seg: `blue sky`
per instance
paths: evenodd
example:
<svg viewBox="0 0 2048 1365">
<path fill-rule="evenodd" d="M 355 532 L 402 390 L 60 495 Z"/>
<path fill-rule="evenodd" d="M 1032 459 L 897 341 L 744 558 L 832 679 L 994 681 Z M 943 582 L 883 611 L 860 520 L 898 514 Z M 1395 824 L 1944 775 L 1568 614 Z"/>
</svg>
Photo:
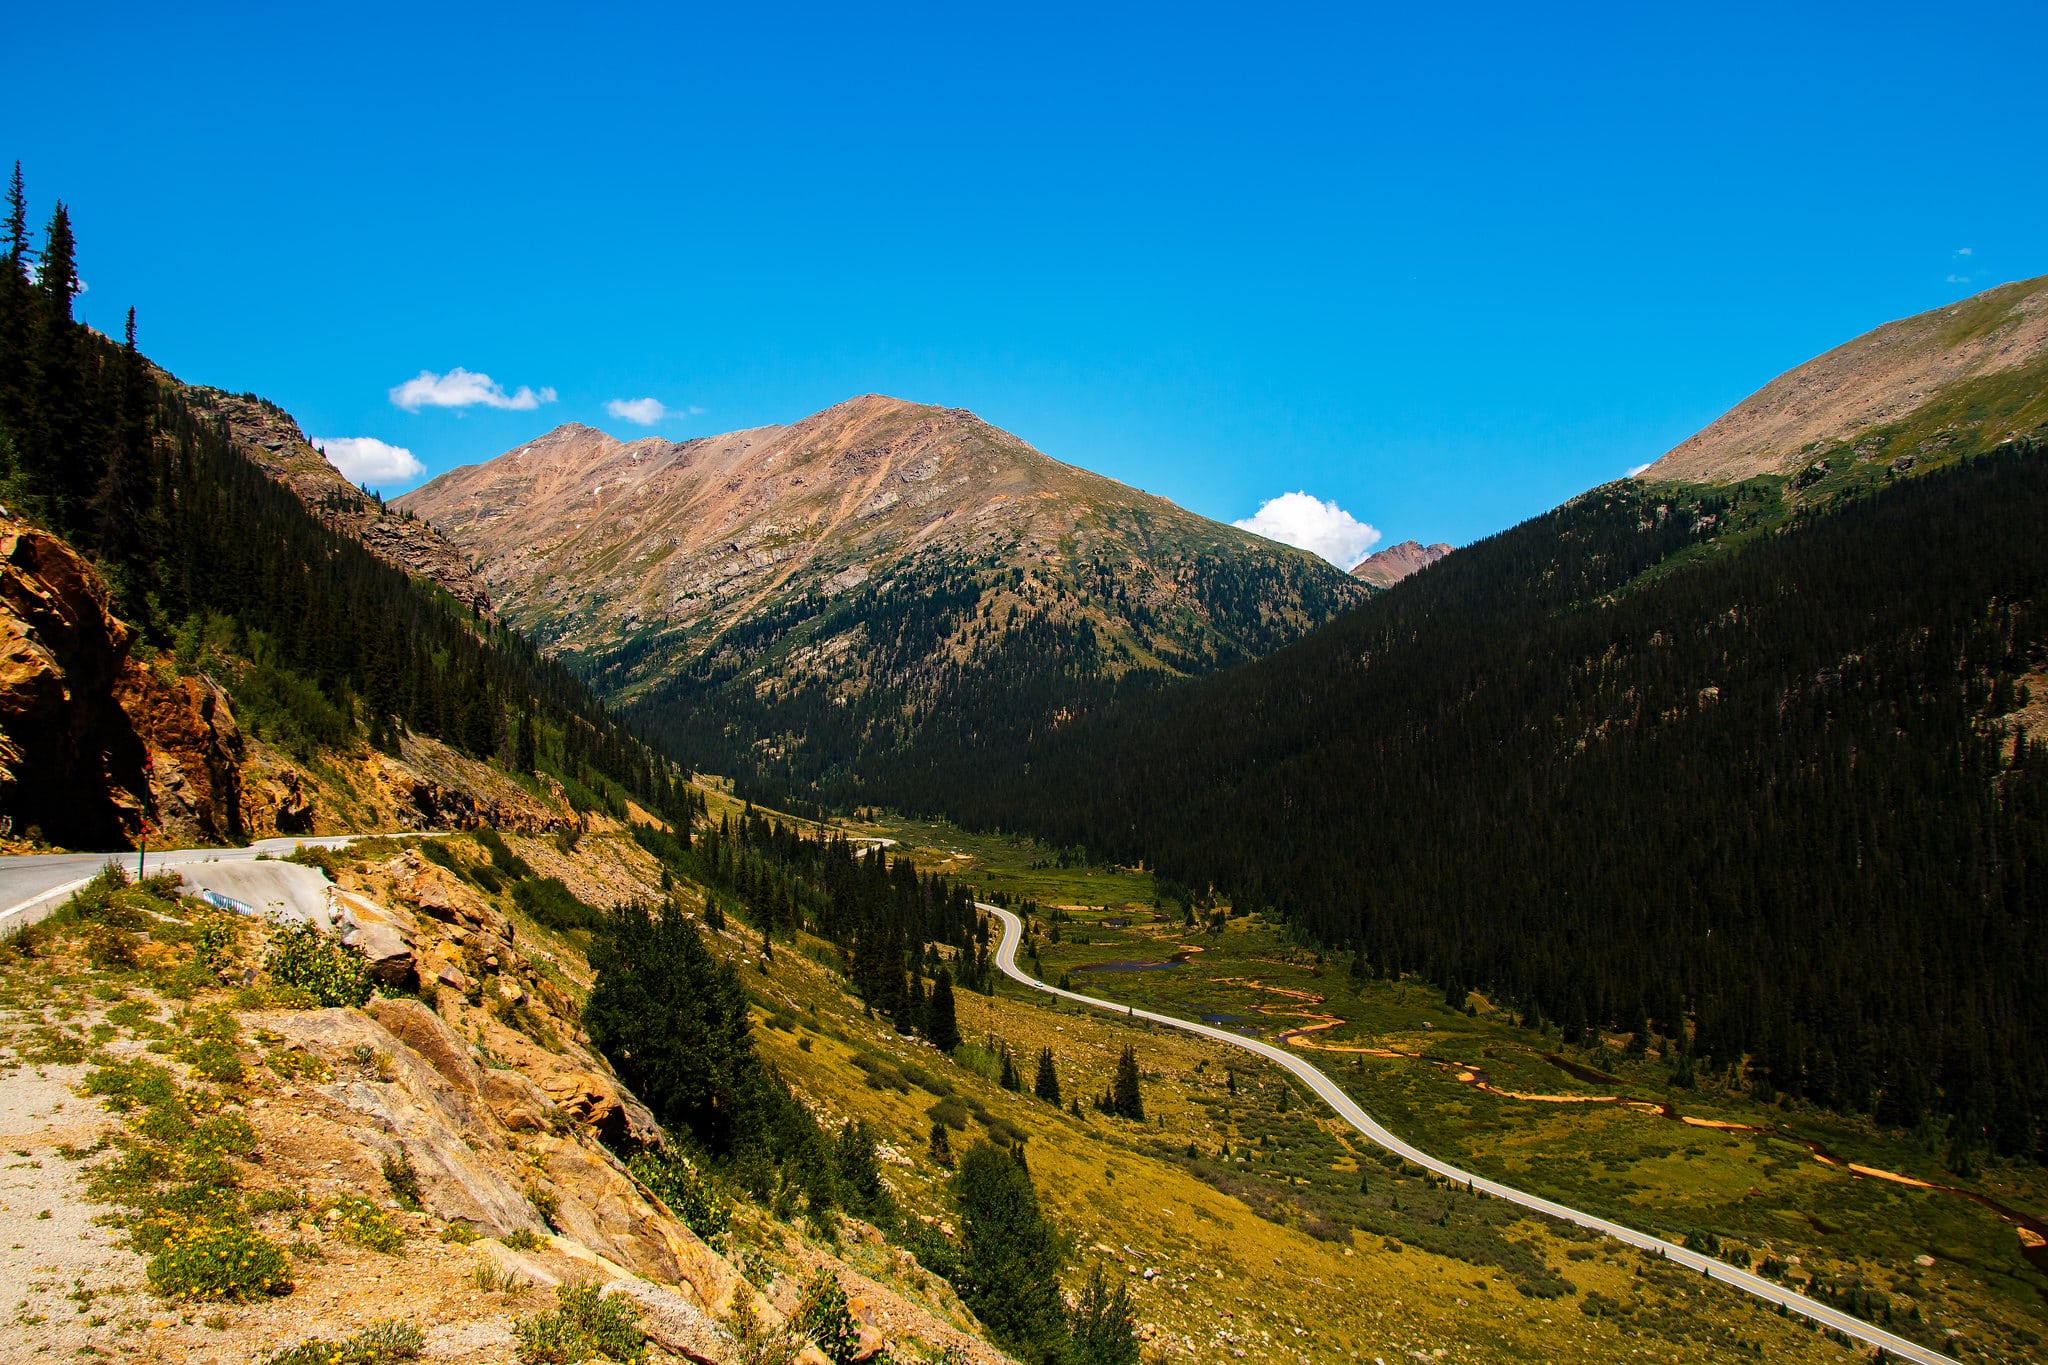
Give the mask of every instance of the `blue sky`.
<svg viewBox="0 0 2048 1365">
<path fill-rule="evenodd" d="M 972 409 L 1045 450 L 1227 520 L 1301 489 L 1396 539 L 1470 541 L 1651 459 L 1780 371 L 1874 324 L 2048 269 L 2048 111 L 2037 91 L 2048 6 L 1934 7 L 1362 7 L 745 7 L 53 7 L 38 13 L 33 49 L 0 86 L 0 157 L 23 159 L 36 214 L 61 195 L 79 224 L 86 319 L 109 329 L 135 304 L 146 350 L 185 378 L 272 397 L 316 436 L 370 438 L 411 451 L 430 473 L 492 456 L 563 420 L 673 439 L 794 418 L 867 390 Z M 533 406 L 399 407 L 394 389 L 459 367 Z M 669 415 L 646 428 L 607 412 L 608 402 L 654 398 Z"/>
</svg>

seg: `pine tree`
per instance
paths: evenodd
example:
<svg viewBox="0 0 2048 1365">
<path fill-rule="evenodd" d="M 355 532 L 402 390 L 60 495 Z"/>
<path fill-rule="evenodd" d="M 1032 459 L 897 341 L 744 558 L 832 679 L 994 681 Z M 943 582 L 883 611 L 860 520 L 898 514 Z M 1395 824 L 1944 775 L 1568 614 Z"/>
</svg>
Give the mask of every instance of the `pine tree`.
<svg viewBox="0 0 2048 1365">
<path fill-rule="evenodd" d="M 75 260 L 75 241 L 66 206 L 61 201 L 56 204 L 46 232 L 37 272 L 37 284 L 45 299 L 50 317 L 68 323 L 72 321 L 72 303 L 80 289 Z"/>
<path fill-rule="evenodd" d="M 531 776 L 538 767 L 538 720 L 535 708 L 529 696 L 519 719 L 515 766 L 523 776 Z"/>
<path fill-rule="evenodd" d="M 895 1204 L 881 1177 L 873 1134 L 864 1121 L 848 1120 L 840 1131 L 834 1147 L 834 1162 L 843 1199 L 848 1209 L 871 1222 L 883 1227 L 894 1219 Z"/>
<path fill-rule="evenodd" d="M 1119 1277 L 1112 1287 L 1099 1262 L 1093 1267 L 1070 1315 L 1074 1365 L 1139 1365 L 1140 1349 L 1128 1286 Z"/>
<path fill-rule="evenodd" d="M 21 162 L 16 160 L 5 199 L 8 211 L 6 226 L 7 242 L 7 261 L 18 277 L 22 274 L 28 254 L 27 211 Z"/>
<path fill-rule="evenodd" d="M 1014 1092 L 1020 1092 L 1022 1088 L 1021 1075 L 1015 1065 L 1014 1055 L 1005 1044 L 1001 1049 L 1001 1060 L 999 1082 L 1001 1088 Z"/>
<path fill-rule="evenodd" d="M 942 967 L 937 974 L 926 1009 L 926 1036 L 933 1045 L 943 1052 L 950 1054 L 957 1048 L 961 1040 L 958 1028 L 950 970 Z"/>
<path fill-rule="evenodd" d="M 1040 1099 L 1050 1103 L 1056 1108 L 1061 1105 L 1061 1094 L 1051 1047 L 1045 1047 L 1040 1052 L 1033 1092 Z"/>
<path fill-rule="evenodd" d="M 1118 1061 L 1110 1097 L 1110 1112 L 1133 1121 L 1143 1122 L 1145 1115 L 1140 1086 L 1140 1071 L 1133 1046 L 1126 1045 Z"/>
<path fill-rule="evenodd" d="M 983 1141 L 966 1153 L 951 1183 L 961 1217 L 962 1256 L 957 1286 L 963 1299 L 1005 1349 L 1027 1361 L 1047 1363 L 1063 1360 L 1068 1344 L 1068 1332 L 1059 1279 L 1063 1261 L 1062 1237 L 1040 1209 L 1031 1177 L 1016 1155 Z"/>
</svg>

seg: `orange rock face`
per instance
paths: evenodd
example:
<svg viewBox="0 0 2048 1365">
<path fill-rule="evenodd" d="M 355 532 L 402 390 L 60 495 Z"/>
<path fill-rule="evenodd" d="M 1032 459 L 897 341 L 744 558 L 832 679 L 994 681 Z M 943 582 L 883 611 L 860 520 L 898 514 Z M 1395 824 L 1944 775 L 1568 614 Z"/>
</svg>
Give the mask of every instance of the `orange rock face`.
<svg viewBox="0 0 2048 1365">
<path fill-rule="evenodd" d="M 125 847 L 140 828 L 147 797 L 143 746 L 115 697 L 131 638 L 129 629 L 113 615 L 105 586 L 84 559 L 57 537 L 12 518 L 0 519 L 0 818 L 15 836 L 37 833 L 53 842 L 82 847 Z"/>
<path fill-rule="evenodd" d="M 215 844 L 238 841 L 243 835 L 241 762 L 244 742 L 226 695 L 210 678 L 167 676 L 128 660 L 116 684 L 115 697 L 147 748 L 147 775 L 157 827 L 153 837 L 167 844 Z"/>
</svg>

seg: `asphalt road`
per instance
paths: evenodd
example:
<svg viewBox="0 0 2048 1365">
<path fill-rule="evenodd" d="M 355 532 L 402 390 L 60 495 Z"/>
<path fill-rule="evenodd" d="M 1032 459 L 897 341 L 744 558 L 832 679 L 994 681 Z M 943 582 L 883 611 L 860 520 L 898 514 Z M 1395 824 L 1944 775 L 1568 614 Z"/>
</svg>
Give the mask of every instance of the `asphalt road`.
<svg viewBox="0 0 2048 1365">
<path fill-rule="evenodd" d="M 1953 1359 L 1752 1273 L 1625 1226 L 1522 1192 L 1424 1153 L 1383 1127 L 1317 1067 L 1286 1049 L 1216 1027 L 1111 1002 L 1045 984 L 1019 969 L 1015 960 L 1023 927 L 1014 913 L 983 902 L 978 907 L 998 917 L 1005 930 L 995 958 L 1004 974 L 1035 990 L 1120 1015 L 1170 1026 L 1250 1051 L 1292 1072 L 1347 1122 L 1372 1141 L 1415 1164 L 1495 1197 L 1664 1256 L 1670 1261 L 1837 1330 L 1899 1358 L 1929 1365 L 1955 1365 Z"/>
<path fill-rule="evenodd" d="M 26 855 L 0 858 L 0 938 L 50 913 L 110 861 L 118 861 L 133 874 L 137 866 L 136 852 Z M 253 860 L 261 852 L 280 858 L 302 844 L 336 848 L 372 835 L 298 836 L 261 840 L 242 848 L 149 851 L 143 869 L 149 873 L 206 862 L 233 862 Z"/>
</svg>

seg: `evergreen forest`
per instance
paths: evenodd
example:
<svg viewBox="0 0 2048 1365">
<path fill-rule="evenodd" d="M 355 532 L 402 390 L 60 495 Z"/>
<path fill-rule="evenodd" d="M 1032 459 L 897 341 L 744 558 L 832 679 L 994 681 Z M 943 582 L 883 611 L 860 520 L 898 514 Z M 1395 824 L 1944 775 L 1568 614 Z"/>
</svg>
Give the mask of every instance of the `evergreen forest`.
<svg viewBox="0 0 2048 1365">
<path fill-rule="evenodd" d="M 1246 668 L 1141 699 L 1043 738 L 1009 772 L 964 774 L 933 797 L 955 817 L 1158 868 L 1162 887 L 1192 904 L 1214 895 L 1284 916 L 1305 940 L 1352 955 L 1354 971 L 1423 974 L 1461 1005 L 1475 989 L 1574 1040 L 1595 1028 L 1665 1036 L 1680 1085 L 1706 1069 L 1733 1073 L 1765 1100 L 1781 1092 L 1944 1138 L 1957 1170 L 1987 1151 L 2048 1159 L 2048 744 L 2022 722 L 2048 653 L 2048 458 L 2023 439 L 1939 473 L 1881 483 L 1791 516 L 1774 480 L 1720 490 L 1614 484 L 1461 551 L 1308 639 Z"/>
</svg>

